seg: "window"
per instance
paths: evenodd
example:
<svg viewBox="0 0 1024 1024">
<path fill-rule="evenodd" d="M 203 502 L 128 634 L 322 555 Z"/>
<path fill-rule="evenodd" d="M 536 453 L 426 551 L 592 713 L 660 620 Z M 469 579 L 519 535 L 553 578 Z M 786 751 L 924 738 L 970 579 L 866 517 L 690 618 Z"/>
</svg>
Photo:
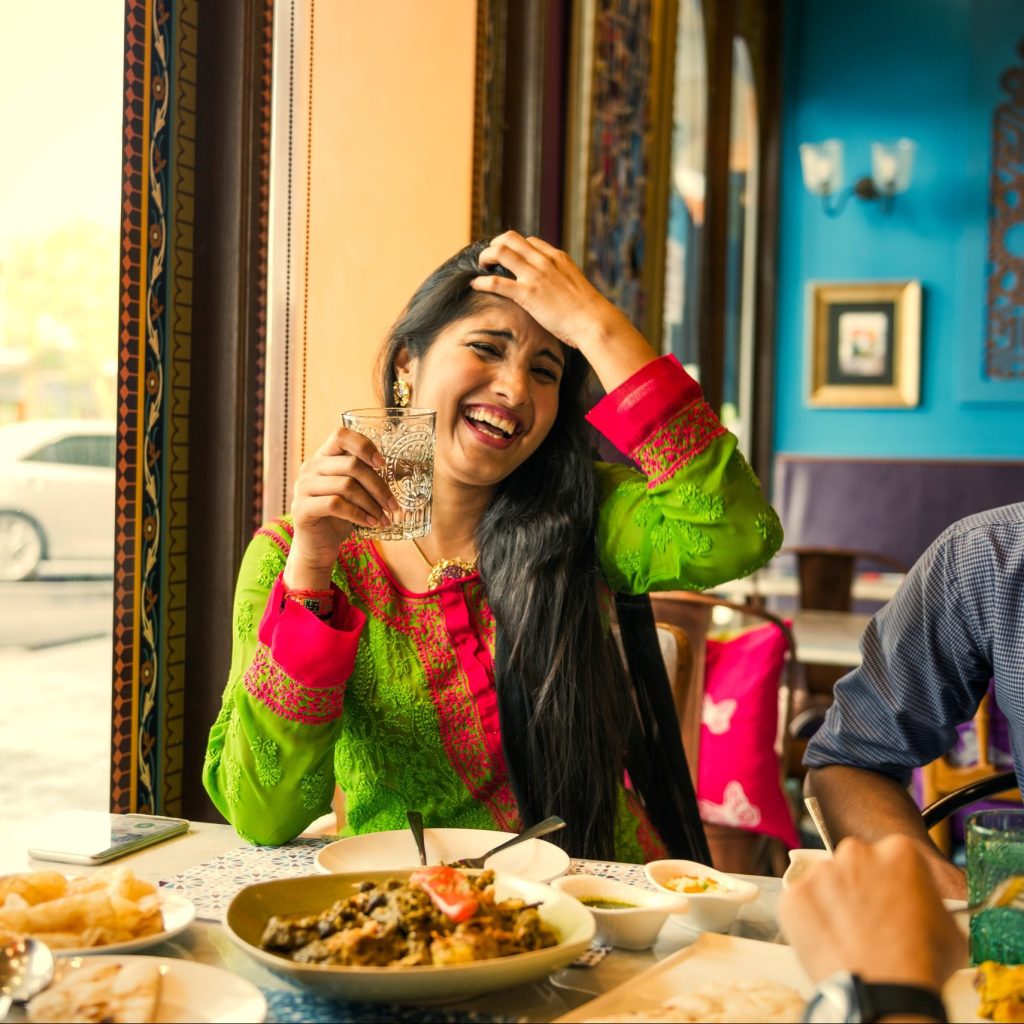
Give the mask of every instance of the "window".
<svg viewBox="0 0 1024 1024">
<path fill-rule="evenodd" d="M 0 821 L 26 821 L 65 807 L 106 809 L 110 798 L 111 674 L 115 492 L 113 421 L 116 417 L 121 153 L 125 0 L 53 0 L 47 3 L 5 3 L 0 31 L 0 122 L 3 126 L 4 159 L 0 163 L 0 424 L 41 423 L 30 456 L 0 467 L 0 486 L 9 505 L 0 504 L 0 699 Z M 97 420 L 97 427 L 62 431 L 49 420 Z"/>
</svg>

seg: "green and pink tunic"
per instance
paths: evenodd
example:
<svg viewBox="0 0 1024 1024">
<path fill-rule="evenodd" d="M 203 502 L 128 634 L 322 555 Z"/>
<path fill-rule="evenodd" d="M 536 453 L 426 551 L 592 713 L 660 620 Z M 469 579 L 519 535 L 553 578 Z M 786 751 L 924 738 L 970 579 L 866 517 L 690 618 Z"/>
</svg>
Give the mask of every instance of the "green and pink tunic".
<svg viewBox="0 0 1024 1024">
<path fill-rule="evenodd" d="M 346 835 L 405 828 L 407 808 L 418 808 L 430 826 L 518 830 L 520 818 L 503 757 L 494 674 L 495 621 L 479 575 L 448 581 L 426 593 L 412 593 L 394 579 L 374 543 L 352 535 L 341 545 L 333 573 L 336 609 L 326 623 L 296 602 L 285 600 L 281 576 L 293 532 L 289 520 L 280 518 L 260 528 L 244 555 L 235 596 L 233 661 L 220 712 L 210 732 L 203 781 L 216 806 L 244 839 L 273 846 L 290 840 L 330 807 L 336 782 L 345 793 Z M 641 468 L 597 462 L 601 499 L 596 540 L 602 573 L 610 593 L 704 588 L 751 573 L 767 561 L 781 545 L 782 530 L 752 471 L 692 380 L 672 356 L 649 364 L 597 404 L 587 420 Z M 615 838 L 618 858 L 639 862 L 662 855 L 663 846 L 636 796 L 623 786 Z"/>
</svg>

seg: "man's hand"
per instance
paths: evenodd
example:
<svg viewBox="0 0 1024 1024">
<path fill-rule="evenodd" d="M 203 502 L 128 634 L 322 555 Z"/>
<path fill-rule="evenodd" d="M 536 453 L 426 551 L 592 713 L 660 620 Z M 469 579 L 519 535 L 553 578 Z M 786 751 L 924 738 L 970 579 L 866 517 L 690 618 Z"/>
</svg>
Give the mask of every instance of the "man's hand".
<svg viewBox="0 0 1024 1024">
<path fill-rule="evenodd" d="M 966 965 L 967 949 L 966 938 L 943 905 L 929 869 L 913 840 L 892 834 L 872 846 L 852 837 L 841 841 L 833 861 L 816 864 L 781 897 L 778 915 L 785 935 L 815 982 L 837 971 L 850 971 L 869 981 L 919 985 L 937 991 L 954 971 Z"/>
</svg>

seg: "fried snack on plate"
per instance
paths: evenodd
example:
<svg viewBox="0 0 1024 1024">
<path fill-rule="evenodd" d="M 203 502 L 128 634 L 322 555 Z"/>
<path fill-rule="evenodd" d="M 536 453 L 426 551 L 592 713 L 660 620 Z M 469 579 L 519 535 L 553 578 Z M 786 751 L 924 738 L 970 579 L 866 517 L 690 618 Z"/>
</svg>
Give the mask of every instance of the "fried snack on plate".
<svg viewBox="0 0 1024 1024">
<path fill-rule="evenodd" d="M 979 965 L 974 984 L 978 992 L 980 1000 L 978 1015 L 998 1022 L 1024 1022 L 1024 965 L 1008 966 L 992 961 L 985 961 Z"/>
<path fill-rule="evenodd" d="M 67 879 L 57 874 L 63 885 L 62 890 L 51 872 L 37 872 L 0 878 L 7 894 L 0 906 L 0 939 L 14 939 L 31 935 L 42 940 L 55 949 L 88 948 L 131 940 L 163 931 L 163 920 L 158 892 L 154 886 L 137 878 L 128 868 L 121 866 L 86 876 Z M 48 893 L 57 893 L 49 898 L 38 898 Z"/>
<path fill-rule="evenodd" d="M 140 958 L 120 963 L 86 961 L 76 968 L 68 970 L 60 980 L 29 1002 L 28 1015 L 30 1021 L 81 1024 L 150 1022 L 155 1021 L 160 989 L 161 973 L 158 962 Z"/>
<path fill-rule="evenodd" d="M 57 898 L 64 895 L 68 886 L 68 880 L 63 874 L 53 871 L 39 871 L 29 873 L 9 875 L 0 877 L 0 907 L 11 896 L 16 896 L 27 905 L 32 905 Z"/>
</svg>

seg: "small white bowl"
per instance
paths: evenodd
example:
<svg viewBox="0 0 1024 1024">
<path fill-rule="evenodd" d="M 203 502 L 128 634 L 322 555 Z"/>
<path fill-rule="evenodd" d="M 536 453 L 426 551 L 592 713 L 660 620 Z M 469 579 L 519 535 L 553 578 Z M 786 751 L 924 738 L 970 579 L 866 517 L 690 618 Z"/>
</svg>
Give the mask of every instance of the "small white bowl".
<svg viewBox="0 0 1024 1024">
<path fill-rule="evenodd" d="M 817 848 L 799 848 L 788 851 L 790 863 L 782 878 L 782 889 L 787 889 L 813 865 L 821 862 L 833 860 L 833 856 L 828 850 Z"/>
<path fill-rule="evenodd" d="M 632 950 L 646 949 L 653 945 L 668 916 L 688 913 L 689 898 L 678 894 L 669 895 L 614 880 L 592 875 L 575 874 L 560 877 L 550 883 L 552 887 L 582 902 L 586 897 L 629 903 L 630 907 L 607 909 L 584 904 L 594 918 L 599 939 L 615 947 Z"/>
<path fill-rule="evenodd" d="M 645 876 L 660 891 L 682 896 L 690 902 L 689 916 L 678 921 L 686 928 L 703 931 L 724 932 L 730 927 L 742 904 L 755 900 L 761 891 L 756 884 L 716 870 L 698 862 L 671 859 L 654 861 L 645 865 Z M 709 877 L 723 888 L 708 892 L 680 894 L 667 886 L 668 881 L 679 876 Z"/>
</svg>

